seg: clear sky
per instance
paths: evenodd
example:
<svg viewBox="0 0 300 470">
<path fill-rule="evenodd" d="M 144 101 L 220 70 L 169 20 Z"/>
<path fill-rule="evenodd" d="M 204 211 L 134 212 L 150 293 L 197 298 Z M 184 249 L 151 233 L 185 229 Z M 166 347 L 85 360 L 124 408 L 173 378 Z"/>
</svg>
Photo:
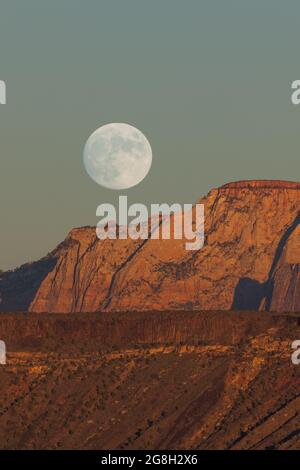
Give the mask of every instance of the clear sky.
<svg viewBox="0 0 300 470">
<path fill-rule="evenodd" d="M 163 202 L 194 202 L 211 188 L 233 180 L 257 178 L 300 180 L 300 107 L 292 107 L 290 99 L 290 87 L 293 80 L 300 79 L 300 4 L 297 0 L 101 0 L 0 0 L 0 78 L 7 83 L 7 105 L 0 105 L 0 218 L 0 269 L 12 268 L 26 261 L 37 259 L 53 249 L 73 226 L 97 224 L 96 207 L 103 202 L 116 203 L 119 194 L 127 194 L 130 202 L 154 203 Z M 153 163 L 150 173 L 142 183 L 134 188 L 120 192 L 101 188 L 88 177 L 82 163 L 82 152 L 86 139 L 97 127 L 110 122 L 126 122 L 141 129 L 150 141 L 153 152 Z"/>
</svg>

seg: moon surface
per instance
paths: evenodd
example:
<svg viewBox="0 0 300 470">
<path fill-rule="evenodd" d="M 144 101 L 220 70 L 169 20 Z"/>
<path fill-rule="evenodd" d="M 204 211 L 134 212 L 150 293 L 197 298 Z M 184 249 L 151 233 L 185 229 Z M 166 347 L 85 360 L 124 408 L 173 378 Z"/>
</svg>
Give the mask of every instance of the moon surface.
<svg viewBox="0 0 300 470">
<path fill-rule="evenodd" d="M 146 176 L 150 169 L 152 162 L 152 150 L 149 142 L 142 132 L 136 128 L 128 124 L 122 123 L 111 123 L 101 127 L 94 131 L 88 139 L 84 148 L 83 159 L 85 168 L 90 177 L 98 184 L 106 188 L 117 190 L 128 189 L 140 183 Z"/>
</svg>

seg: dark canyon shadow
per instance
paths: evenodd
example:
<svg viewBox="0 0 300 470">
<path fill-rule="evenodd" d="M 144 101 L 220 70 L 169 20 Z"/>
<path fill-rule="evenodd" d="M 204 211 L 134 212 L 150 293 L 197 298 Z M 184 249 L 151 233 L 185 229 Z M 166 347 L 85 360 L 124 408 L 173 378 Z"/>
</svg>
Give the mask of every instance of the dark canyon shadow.
<svg viewBox="0 0 300 470">
<path fill-rule="evenodd" d="M 270 310 L 272 300 L 273 288 L 273 278 L 274 272 L 282 254 L 284 248 L 289 238 L 300 222 L 300 212 L 298 214 L 292 224 L 287 229 L 282 236 L 277 246 L 272 264 L 269 272 L 267 282 L 261 283 L 257 280 L 246 277 L 241 278 L 238 282 L 235 289 L 233 302 L 231 309 L 234 310 L 258 310 L 264 300 L 264 310 Z"/>
<path fill-rule="evenodd" d="M 33 263 L 28 263 L 15 270 L 5 272 L 0 274 L 0 312 L 24 311 L 28 310 L 30 304 L 33 300 L 43 280 L 44 280 L 48 273 L 52 271 L 57 261 L 56 257 L 49 256 L 48 257 Z"/>
</svg>

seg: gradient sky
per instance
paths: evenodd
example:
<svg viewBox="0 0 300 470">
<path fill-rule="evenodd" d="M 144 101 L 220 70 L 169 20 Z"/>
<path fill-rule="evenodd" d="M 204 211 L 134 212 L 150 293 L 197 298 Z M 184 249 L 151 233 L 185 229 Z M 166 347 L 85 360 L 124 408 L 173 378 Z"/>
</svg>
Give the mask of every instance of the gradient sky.
<svg viewBox="0 0 300 470">
<path fill-rule="evenodd" d="M 96 208 L 102 202 L 116 203 L 119 194 L 127 194 L 130 202 L 154 203 L 163 202 L 194 202 L 211 188 L 233 180 L 257 178 L 300 180 L 300 107 L 291 106 L 290 82 L 300 78 L 299 52 L 300 40 L 300 1 L 264 0 L 84 0 L 0 0 L 0 78 L 7 83 L 7 105 L 0 105 L 0 214 L 1 220 L 0 243 L 1 250 L 0 269 L 12 268 L 26 261 L 37 259 L 53 249 L 72 227 L 97 223 Z M 121 192 L 102 189 L 87 176 L 82 163 L 82 151 L 87 138 L 99 126 L 113 121 L 130 123 L 143 131 L 152 145 L 153 161 L 150 173 L 142 183 L 131 189 Z"/>
</svg>

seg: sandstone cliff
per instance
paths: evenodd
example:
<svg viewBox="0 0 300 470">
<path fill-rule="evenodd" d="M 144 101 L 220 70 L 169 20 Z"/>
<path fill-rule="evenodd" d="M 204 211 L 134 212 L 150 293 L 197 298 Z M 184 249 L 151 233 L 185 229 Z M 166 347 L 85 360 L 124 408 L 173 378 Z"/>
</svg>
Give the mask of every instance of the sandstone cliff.
<svg viewBox="0 0 300 470">
<path fill-rule="evenodd" d="M 200 251 L 185 251 L 185 240 L 111 240 L 99 241 L 96 237 L 95 228 L 87 227 L 72 230 L 62 245 L 49 255 L 51 261 L 48 272 L 43 273 L 28 308 L 33 312 L 81 312 L 135 310 L 196 310 L 200 309 L 243 310 L 300 310 L 300 298 L 298 286 L 298 276 L 300 257 L 300 183 L 273 181 L 243 181 L 228 184 L 213 190 L 198 202 L 205 204 L 205 245 Z M 13 291 L 13 286 L 5 289 L 0 277 L 1 310 L 8 310 L 7 291 Z"/>
</svg>

